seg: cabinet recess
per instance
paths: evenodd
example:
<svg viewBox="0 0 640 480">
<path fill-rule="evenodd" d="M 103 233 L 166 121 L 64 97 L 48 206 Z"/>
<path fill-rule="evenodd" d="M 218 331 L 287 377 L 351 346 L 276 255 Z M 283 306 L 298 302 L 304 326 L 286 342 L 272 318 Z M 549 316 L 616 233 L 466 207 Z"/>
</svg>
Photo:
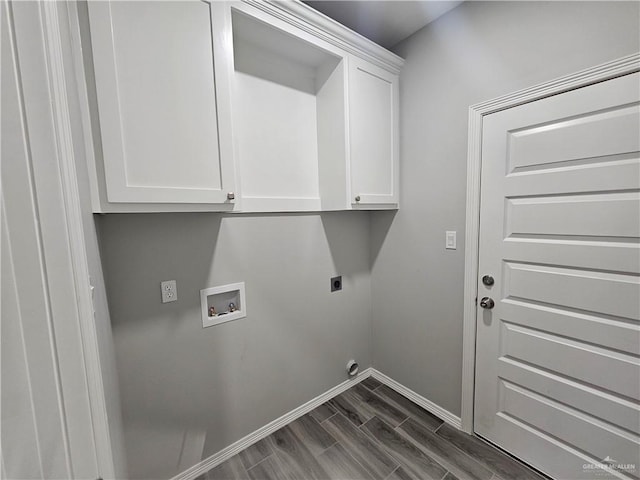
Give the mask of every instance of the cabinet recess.
<svg viewBox="0 0 640 480">
<path fill-rule="evenodd" d="M 268 24 L 261 11 L 255 11 L 242 4 L 233 4 L 232 15 L 234 76 L 233 117 L 240 176 L 242 184 L 242 210 L 248 211 L 322 210 L 319 165 L 344 165 L 346 160 L 345 119 L 346 71 L 344 58 L 317 42 L 312 43 L 294 35 L 295 31 L 289 26 L 270 18 Z"/>
</svg>

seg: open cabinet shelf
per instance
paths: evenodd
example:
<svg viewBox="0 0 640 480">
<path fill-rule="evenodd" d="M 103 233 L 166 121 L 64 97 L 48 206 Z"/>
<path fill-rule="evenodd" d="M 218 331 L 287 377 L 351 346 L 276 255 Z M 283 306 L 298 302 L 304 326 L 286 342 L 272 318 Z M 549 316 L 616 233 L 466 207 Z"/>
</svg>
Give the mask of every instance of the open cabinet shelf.
<svg viewBox="0 0 640 480">
<path fill-rule="evenodd" d="M 244 11 L 232 8 L 233 53 L 234 69 L 233 121 L 236 138 L 236 151 L 241 181 L 243 211 L 322 210 L 321 171 L 331 165 L 344 168 L 346 160 L 346 75 L 345 58 L 295 36 L 276 26 L 272 22 L 268 24 Z"/>
</svg>

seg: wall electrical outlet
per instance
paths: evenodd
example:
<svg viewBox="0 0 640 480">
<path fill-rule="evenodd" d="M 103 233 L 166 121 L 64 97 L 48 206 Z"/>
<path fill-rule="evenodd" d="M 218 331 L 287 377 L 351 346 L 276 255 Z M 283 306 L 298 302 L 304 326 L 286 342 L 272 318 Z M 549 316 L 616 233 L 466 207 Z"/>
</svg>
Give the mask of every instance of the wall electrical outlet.
<svg viewBox="0 0 640 480">
<path fill-rule="evenodd" d="M 177 293 L 177 286 L 175 280 L 165 281 L 161 282 L 161 287 L 162 303 L 174 302 L 178 300 Z"/>
<path fill-rule="evenodd" d="M 331 278 L 331 292 L 342 290 L 342 276 L 338 276 L 336 277 Z"/>
</svg>

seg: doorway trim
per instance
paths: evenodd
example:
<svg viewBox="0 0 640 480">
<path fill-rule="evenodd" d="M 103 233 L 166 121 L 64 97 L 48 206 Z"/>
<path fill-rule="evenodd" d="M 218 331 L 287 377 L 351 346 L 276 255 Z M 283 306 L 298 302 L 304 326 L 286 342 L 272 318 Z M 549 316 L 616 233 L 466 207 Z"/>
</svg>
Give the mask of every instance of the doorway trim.
<svg viewBox="0 0 640 480">
<path fill-rule="evenodd" d="M 467 169 L 467 184 L 465 252 L 462 380 L 461 417 L 462 429 L 469 434 L 473 433 L 476 344 L 476 313 L 479 248 L 481 155 L 482 151 L 482 129 L 484 116 L 513 107 L 632 73 L 640 71 L 640 52 L 547 82 L 474 105 L 469 107 Z"/>
<path fill-rule="evenodd" d="M 69 106 L 68 79 L 70 73 L 65 64 L 65 33 L 68 28 L 67 7 L 63 2 L 39 2 L 37 6 L 41 19 L 41 35 L 50 94 L 54 141 L 57 147 L 52 159 L 57 162 L 60 170 L 60 189 L 63 198 L 62 207 L 58 212 L 64 222 L 60 227 L 65 229 L 68 242 L 73 286 L 75 291 L 75 309 L 77 314 L 81 345 L 79 345 L 84 362 L 83 366 L 91 417 L 94 453 L 98 478 L 116 479 L 117 473 L 111 439 L 99 348 L 98 333 L 96 328 L 92 289 L 90 280 L 86 246 L 84 238 L 82 213 L 76 166 L 76 154 L 74 146 L 72 118 Z"/>
</svg>

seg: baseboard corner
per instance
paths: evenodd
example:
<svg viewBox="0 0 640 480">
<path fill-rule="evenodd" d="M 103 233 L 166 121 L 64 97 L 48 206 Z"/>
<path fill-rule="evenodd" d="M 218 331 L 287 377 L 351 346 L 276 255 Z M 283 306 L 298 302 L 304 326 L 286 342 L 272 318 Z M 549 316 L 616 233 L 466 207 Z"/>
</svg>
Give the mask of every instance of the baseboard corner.
<svg viewBox="0 0 640 480">
<path fill-rule="evenodd" d="M 302 416 L 308 413 L 317 407 L 371 376 L 373 372 L 373 368 L 367 368 L 360 373 L 354 378 L 348 379 L 269 423 L 244 437 L 225 448 L 175 476 L 170 480 L 193 480 L 235 455 L 241 451 Z"/>
<path fill-rule="evenodd" d="M 175 476 L 170 480 L 192 480 L 227 460 L 241 451 L 302 416 L 329 400 L 369 377 L 376 379 L 412 401 L 434 415 L 456 428 L 462 431 L 462 422 L 460 417 L 455 415 L 442 407 L 427 399 L 375 369 L 371 367 L 364 370 L 354 378 L 348 379 L 307 402 L 276 419 L 188 469 Z"/>
<path fill-rule="evenodd" d="M 377 370 L 371 367 L 371 377 L 381 382 L 412 401 L 418 405 L 457 429 L 462 431 L 462 422 L 461 417 L 454 414 L 442 407 L 429 400 Z"/>
</svg>

